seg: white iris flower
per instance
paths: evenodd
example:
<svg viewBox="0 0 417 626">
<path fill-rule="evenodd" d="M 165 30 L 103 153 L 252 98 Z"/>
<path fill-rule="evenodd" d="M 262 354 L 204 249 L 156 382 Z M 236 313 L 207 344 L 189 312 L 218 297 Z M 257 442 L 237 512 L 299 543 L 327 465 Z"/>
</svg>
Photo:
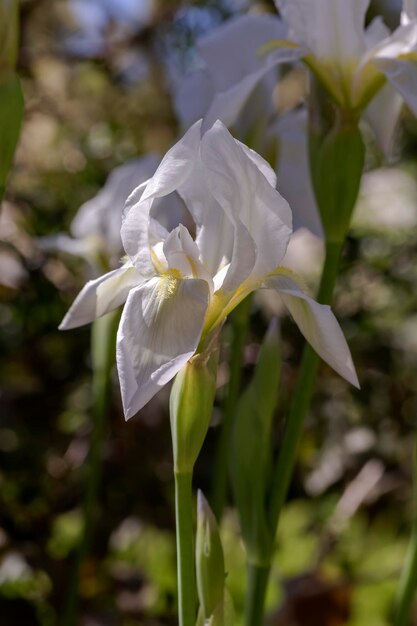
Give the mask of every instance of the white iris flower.
<svg viewBox="0 0 417 626">
<path fill-rule="evenodd" d="M 299 49 L 300 56 L 319 78 L 340 105 L 345 108 L 361 111 L 365 108 L 384 84 L 387 79 L 401 95 L 413 111 L 417 114 L 417 68 L 416 64 L 417 38 L 417 27 L 415 3 L 405 0 L 402 23 L 391 35 L 380 18 L 376 18 L 365 31 L 365 17 L 369 4 L 369 0 L 275 0 L 283 18 L 289 27 L 288 42 L 280 41 L 280 48 L 288 44 L 291 49 L 295 44 Z"/>
<path fill-rule="evenodd" d="M 291 208 L 275 188 L 276 178 L 274 171 L 258 154 L 234 139 L 221 122 L 216 122 L 202 137 L 201 121 L 194 124 L 184 136 L 166 155 L 152 178 L 137 188 L 128 199 L 124 211 L 121 235 L 127 259 L 123 266 L 85 285 L 62 322 L 60 329 L 68 329 L 88 323 L 125 302 L 117 337 L 117 362 L 125 415 L 127 420 L 143 407 L 163 385 L 173 378 L 194 354 L 203 348 L 210 333 L 218 327 L 239 302 L 255 289 L 265 287 L 277 290 L 303 334 L 320 356 L 352 384 L 357 385 L 358 381 L 347 344 L 330 307 L 319 304 L 303 292 L 294 274 L 280 266 L 292 232 Z M 154 218 L 153 209 L 158 199 L 170 197 L 174 191 L 182 198 L 195 223 L 195 239 L 181 223 L 169 232 Z"/>
</svg>

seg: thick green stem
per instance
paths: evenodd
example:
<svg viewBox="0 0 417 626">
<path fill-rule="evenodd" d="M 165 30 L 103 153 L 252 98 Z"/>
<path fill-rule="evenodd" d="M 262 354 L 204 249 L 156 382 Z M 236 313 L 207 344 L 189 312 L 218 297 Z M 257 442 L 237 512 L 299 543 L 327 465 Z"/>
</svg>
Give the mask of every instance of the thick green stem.
<svg viewBox="0 0 417 626">
<path fill-rule="evenodd" d="M 417 589 L 417 441 L 415 447 L 415 453 L 413 469 L 413 484 L 414 490 L 413 494 L 414 502 L 414 513 L 412 533 L 406 558 L 400 580 L 396 600 L 394 614 L 394 626 L 410 626 L 410 617 Z"/>
<path fill-rule="evenodd" d="M 310 404 L 319 357 L 307 343 L 304 350 L 296 385 L 293 395 L 293 401 L 286 425 L 277 462 L 273 470 L 272 483 L 268 508 L 269 524 L 271 532 L 271 558 L 273 553 L 273 545 L 281 511 L 285 502 L 296 459 L 298 445 L 302 435 L 305 418 Z M 260 626 L 263 621 L 264 606 L 268 579 L 269 568 L 258 568 L 249 566 L 249 578 L 252 582 L 249 594 L 256 593 L 256 600 L 248 597 L 245 619 L 246 626 Z M 338 271 L 339 261 L 343 243 L 335 243 L 329 242 L 326 246 L 326 256 L 317 301 L 327 304 L 331 302 Z"/>
<path fill-rule="evenodd" d="M 83 517 L 83 529 L 69 586 L 63 624 L 67 626 L 72 626 L 76 624 L 80 576 L 82 565 L 89 551 L 96 510 L 102 463 L 102 445 L 105 427 L 105 422 L 108 411 L 108 403 L 110 388 L 110 375 L 115 359 L 115 336 L 119 318 L 119 312 L 115 311 L 95 321 L 92 328 L 91 346 L 93 370 L 92 393 L 92 429 L 87 467 L 87 476 L 82 509 Z"/>
<path fill-rule="evenodd" d="M 232 337 L 230 365 L 230 377 L 224 405 L 223 418 L 219 438 L 214 469 L 212 500 L 212 509 L 219 523 L 220 522 L 226 500 L 228 480 L 228 466 L 235 411 L 241 383 L 243 355 L 248 331 L 250 309 L 252 301 L 252 297 L 246 297 L 231 315 Z"/>
<path fill-rule="evenodd" d="M 195 626 L 196 616 L 196 596 L 195 573 L 194 551 L 193 538 L 193 516 L 192 481 L 192 472 L 175 472 L 175 499 L 176 521 L 177 563 L 178 596 L 179 626 Z"/>
</svg>

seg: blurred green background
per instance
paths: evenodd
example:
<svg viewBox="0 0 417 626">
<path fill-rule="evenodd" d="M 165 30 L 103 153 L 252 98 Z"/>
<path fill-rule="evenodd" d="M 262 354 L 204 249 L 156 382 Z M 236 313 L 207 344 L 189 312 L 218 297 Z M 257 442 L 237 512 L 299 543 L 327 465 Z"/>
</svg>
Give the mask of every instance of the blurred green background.
<svg viewBox="0 0 417 626">
<path fill-rule="evenodd" d="M 163 154 L 179 134 L 170 91 L 170 77 L 192 57 L 194 40 L 249 4 L 234 0 L 185 3 L 175 0 L 137 0 L 102 3 L 114 9 L 95 10 L 81 27 L 82 0 L 24 0 L 21 4 L 21 50 L 18 64 L 26 101 L 24 126 L 0 221 L 0 626 L 59 625 L 81 524 L 80 510 L 91 427 L 90 327 L 61 334 L 56 328 L 86 277 L 86 265 L 73 257 L 43 252 L 36 238 L 67 230 L 79 206 L 98 191 L 113 167 L 151 151 Z M 269 624 L 292 626 L 387 626 L 412 518 L 411 470 L 417 410 L 417 123 L 406 113 L 402 120 L 395 163 L 366 179 L 345 253 L 334 306 L 349 341 L 362 388 L 356 393 L 326 367 L 322 366 L 287 506 L 277 538 L 278 547 L 269 598 Z M 169 389 L 164 389 L 136 418 L 124 423 L 115 371 L 111 405 L 103 450 L 103 472 L 92 550 L 81 571 L 80 626 L 153 626 L 176 623 L 176 601 L 173 486 L 168 411 Z M 230 587 L 240 619 L 246 584 L 243 552 L 236 515 L 230 505 L 222 529 Z M 302 339 L 289 319 L 282 320 L 284 360 L 282 396 L 276 418 L 276 447 L 300 359 Z M 261 298 L 254 304 L 244 375 L 249 378 L 262 337 L 275 303 Z M 213 425 L 196 468 L 195 485 L 209 493 L 218 426 Z M 217 418 L 228 377 L 228 331 L 226 327 L 219 379 Z M 395 19 L 394 6 L 384 2 L 386 20 Z M 296 262 L 303 266 L 303 248 L 297 248 Z M 252 10 L 271 9 L 272 5 L 251 5 Z M 316 275 L 307 276 L 314 290 Z"/>
</svg>

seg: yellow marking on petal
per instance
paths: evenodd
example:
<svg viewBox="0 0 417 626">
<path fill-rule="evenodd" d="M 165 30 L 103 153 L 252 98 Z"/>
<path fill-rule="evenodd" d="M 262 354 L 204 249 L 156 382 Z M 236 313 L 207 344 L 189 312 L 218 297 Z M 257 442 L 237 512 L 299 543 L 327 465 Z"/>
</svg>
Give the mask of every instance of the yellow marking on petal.
<svg viewBox="0 0 417 626">
<path fill-rule="evenodd" d="M 163 301 L 168 299 L 172 297 L 175 293 L 178 287 L 178 283 L 182 278 L 182 276 L 178 269 L 170 269 L 169 271 L 162 274 L 157 286 L 157 294 L 159 299 Z"/>
<path fill-rule="evenodd" d="M 266 278 L 276 276 L 285 276 L 293 280 L 302 288 L 305 293 L 309 293 L 309 289 L 304 280 L 301 276 L 294 271 L 290 269 L 283 266 L 279 266 L 268 274 Z"/>
<path fill-rule="evenodd" d="M 293 48 L 300 48 L 299 44 L 289 40 L 283 39 L 275 39 L 269 41 L 261 46 L 257 49 L 257 53 L 260 57 L 272 51 L 277 49 L 288 48 L 286 47 Z"/>
<path fill-rule="evenodd" d="M 415 51 L 410 51 L 412 52 L 405 53 L 398 55 L 397 59 L 401 60 L 405 60 L 410 61 L 417 62 L 417 52 Z"/>
<path fill-rule="evenodd" d="M 163 265 L 157 255 L 153 249 L 151 249 L 150 252 L 151 259 L 157 273 L 161 274 L 162 275 L 164 273 L 165 269 Z"/>
</svg>

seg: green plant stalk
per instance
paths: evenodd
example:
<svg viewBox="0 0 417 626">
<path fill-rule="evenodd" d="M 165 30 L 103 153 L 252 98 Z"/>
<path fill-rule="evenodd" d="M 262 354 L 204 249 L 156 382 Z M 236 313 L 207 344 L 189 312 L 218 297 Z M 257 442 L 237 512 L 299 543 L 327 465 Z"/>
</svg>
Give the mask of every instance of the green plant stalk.
<svg viewBox="0 0 417 626">
<path fill-rule="evenodd" d="M 92 327 L 91 346 L 93 374 L 92 387 L 92 429 L 87 467 L 87 476 L 82 508 L 83 522 L 83 529 L 69 586 L 63 622 L 64 626 L 74 626 L 77 620 L 80 574 L 83 563 L 89 552 L 97 503 L 97 498 L 101 475 L 102 461 L 102 446 L 105 429 L 105 422 L 108 412 L 111 377 L 111 371 L 115 361 L 115 338 L 120 315 L 120 311 L 115 311 L 95 321 Z"/>
<path fill-rule="evenodd" d="M 212 509 L 219 524 L 221 519 L 226 500 L 228 481 L 228 466 L 235 411 L 240 389 L 244 349 L 248 332 L 249 322 L 249 314 L 253 297 L 249 296 L 238 306 L 231 316 L 232 335 L 231 354 L 229 366 L 230 370 L 230 375 L 227 392 L 224 404 L 223 416 L 216 453 L 214 469 L 212 496 Z"/>
<path fill-rule="evenodd" d="M 319 358 L 312 348 L 306 343 L 304 350 L 296 387 L 293 394 L 293 401 L 286 425 L 278 459 L 273 471 L 268 509 L 269 519 L 269 526 L 271 530 L 271 560 L 273 555 L 275 537 L 281 511 L 286 499 L 287 494 L 297 455 L 298 445 L 302 435 L 305 418 L 310 404 Z M 249 589 L 246 602 L 245 613 L 245 626 L 261 626 L 263 619 L 264 607 L 270 567 L 260 567 L 249 563 Z M 330 304 L 338 273 L 340 257 L 344 242 L 327 242 L 326 247 L 326 255 L 318 295 L 318 302 L 325 304 Z"/>
<path fill-rule="evenodd" d="M 175 500 L 176 522 L 177 568 L 178 594 L 179 626 L 195 626 L 196 616 L 196 595 L 194 550 L 193 539 L 193 527 L 194 511 L 192 493 L 192 472 L 175 472 Z"/>
<path fill-rule="evenodd" d="M 393 622 L 394 626 L 409 626 L 410 622 L 410 617 L 417 589 L 417 440 L 415 444 L 413 471 L 413 501 L 414 509 L 412 531 L 410 541 L 397 592 L 394 610 L 394 618 Z"/>
</svg>

